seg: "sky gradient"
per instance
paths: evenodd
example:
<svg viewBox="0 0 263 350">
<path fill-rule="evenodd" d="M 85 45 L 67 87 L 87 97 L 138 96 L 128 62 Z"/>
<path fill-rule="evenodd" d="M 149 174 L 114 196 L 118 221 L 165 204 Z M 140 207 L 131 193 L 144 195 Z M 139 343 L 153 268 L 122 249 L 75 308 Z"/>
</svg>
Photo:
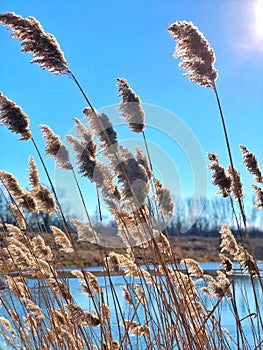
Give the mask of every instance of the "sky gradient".
<svg viewBox="0 0 263 350">
<path fill-rule="evenodd" d="M 191 154 L 173 133 L 174 123 L 169 121 L 170 112 L 181 126 L 192 133 L 194 141 L 198 142 L 203 155 L 201 161 L 208 163 L 205 157 L 207 151 L 218 153 L 220 163 L 226 167 L 229 163 L 221 124 L 214 94 L 211 89 L 196 85 L 183 77 L 183 71 L 178 69 L 179 61 L 173 58 L 175 43 L 167 31 L 168 25 L 178 20 L 192 21 L 204 34 L 216 54 L 216 67 L 219 72 L 217 86 L 225 116 L 236 167 L 241 173 L 246 193 L 250 192 L 251 176 L 245 170 L 239 148 L 241 143 L 257 155 L 259 162 L 263 166 L 263 35 L 260 31 L 259 16 L 255 16 L 256 1 L 232 0 L 142 1 L 125 2 L 114 0 L 108 2 L 78 0 L 73 2 L 60 0 L 39 2 L 34 1 L 2 0 L 0 6 L 1 12 L 14 12 L 24 17 L 32 16 L 40 21 L 45 31 L 55 35 L 73 72 L 77 77 L 95 107 L 99 110 L 107 107 L 113 114 L 120 100 L 117 93 L 116 82 L 117 77 L 125 77 L 144 104 L 157 106 L 153 112 L 146 113 L 146 124 L 152 126 L 145 130 L 154 159 L 154 167 L 167 186 L 179 187 L 180 195 L 191 196 L 194 192 L 194 179 L 198 165 L 189 160 L 189 152 L 194 159 L 195 145 Z M 20 44 L 17 39 L 11 39 L 5 27 L 0 27 L 0 45 L 2 52 L 0 59 L 0 92 L 21 106 L 30 119 L 32 132 L 43 154 L 43 142 L 38 124 L 47 124 L 64 139 L 74 125 L 73 117 L 83 118 L 82 110 L 86 105 L 85 101 L 72 80 L 65 76 L 58 77 L 40 69 L 37 64 L 29 65 L 32 55 L 20 53 Z M 0 169 L 13 173 L 24 187 L 27 182 L 27 162 L 30 154 L 36 155 L 30 142 L 18 141 L 18 137 L 2 126 L 0 130 Z M 123 124 L 118 129 L 120 141 L 129 145 L 141 142 L 141 138 L 126 130 Z M 211 173 L 207 170 L 207 192 L 210 196 L 218 190 L 210 184 Z M 160 163 L 169 156 L 169 165 L 158 166 L 158 156 Z M 52 174 L 53 161 L 48 159 L 47 163 Z M 155 113 L 159 114 L 161 124 L 154 121 Z M 45 177 L 41 170 L 41 181 L 47 184 Z M 176 169 L 176 174 L 171 171 L 173 165 Z"/>
</svg>

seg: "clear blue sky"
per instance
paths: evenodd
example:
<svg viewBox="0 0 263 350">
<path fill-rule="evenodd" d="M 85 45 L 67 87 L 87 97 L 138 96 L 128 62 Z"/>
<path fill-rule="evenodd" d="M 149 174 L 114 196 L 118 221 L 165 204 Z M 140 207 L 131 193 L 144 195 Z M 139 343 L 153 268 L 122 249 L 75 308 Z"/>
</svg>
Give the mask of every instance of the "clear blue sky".
<svg viewBox="0 0 263 350">
<path fill-rule="evenodd" d="M 200 144 L 203 154 L 209 151 L 217 153 L 223 166 L 229 165 L 218 111 L 212 90 L 193 84 L 183 77 L 183 71 L 178 69 L 178 60 L 172 59 L 175 43 L 167 31 L 167 26 L 177 20 L 192 21 L 205 35 L 216 54 L 216 67 L 219 72 L 217 85 L 225 115 L 236 166 L 241 173 L 248 191 L 252 179 L 243 167 L 238 145 L 243 144 L 256 154 L 263 167 L 263 32 L 263 22 L 262 7 L 255 11 L 256 1 L 225 0 L 147 1 L 93 1 L 87 0 L 65 1 L 2 0 L 0 6 L 1 12 L 12 11 L 25 17 L 32 16 L 39 20 L 46 31 L 55 35 L 73 72 L 77 77 L 94 105 L 97 109 L 116 104 L 120 101 L 116 89 L 116 78 L 125 77 L 144 103 L 154 105 L 161 109 L 170 111 L 184 122 Z M 86 105 L 83 98 L 72 81 L 66 76 L 56 77 L 46 71 L 42 71 L 37 64 L 28 64 L 33 55 L 20 53 L 20 43 L 15 39 L 11 39 L 5 27 L 0 27 L 0 91 L 22 107 L 31 120 L 31 128 L 35 138 L 43 152 L 43 144 L 38 124 L 47 124 L 63 139 L 73 126 L 72 117 L 83 118 L 82 110 Z M 160 164 L 167 156 L 177 169 L 177 175 L 172 174 L 170 165 L 158 168 L 158 158 L 154 164 L 161 177 L 165 180 L 164 168 L 169 175 L 168 186 L 174 181 L 180 181 L 180 191 L 185 195 L 192 195 L 193 171 L 182 147 L 168 138 L 166 131 L 171 128 L 167 114 L 163 119 L 163 129 L 158 133 L 149 113 L 145 123 L 153 124 L 153 128 L 146 129 L 146 134 L 152 146 L 152 152 L 160 156 Z M 29 155 L 35 153 L 31 143 L 18 141 L 18 137 L 2 126 L 0 130 L 0 141 L 1 149 L 0 160 L 1 168 L 14 174 L 22 184 L 26 184 L 27 175 L 25 171 Z M 119 139 L 125 141 L 136 136 L 119 127 Z M 212 194 L 216 192 L 216 188 L 209 184 L 207 193 Z M 52 170 L 52 160 L 46 162 Z M 42 181 L 47 183 L 43 174 Z M 208 183 L 211 175 L 208 171 Z"/>
</svg>

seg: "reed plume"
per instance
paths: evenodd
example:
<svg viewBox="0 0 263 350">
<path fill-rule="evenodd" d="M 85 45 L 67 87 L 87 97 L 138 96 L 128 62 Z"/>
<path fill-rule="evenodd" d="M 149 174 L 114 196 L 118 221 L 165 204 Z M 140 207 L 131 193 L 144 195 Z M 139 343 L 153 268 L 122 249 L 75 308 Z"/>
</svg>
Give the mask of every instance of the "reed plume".
<svg viewBox="0 0 263 350">
<path fill-rule="evenodd" d="M 148 159 L 142 149 L 138 146 L 136 146 L 136 152 L 135 157 L 138 163 L 142 165 L 145 169 L 149 179 L 151 179 L 151 178 L 153 175 L 152 171 L 151 166 Z"/>
<path fill-rule="evenodd" d="M 234 168 L 230 166 L 228 168 L 229 177 L 231 181 L 231 191 L 234 197 L 238 202 L 239 198 L 241 201 L 243 198 L 243 192 L 242 188 L 243 186 L 241 181 L 239 172 Z"/>
<path fill-rule="evenodd" d="M 118 90 L 120 94 L 118 95 L 122 97 L 122 101 L 120 104 L 120 109 L 121 113 L 125 120 L 129 125 L 132 131 L 137 133 L 141 133 L 146 127 L 145 122 L 145 116 L 144 112 L 142 108 L 140 99 L 131 88 L 127 81 L 123 78 L 117 78 L 117 84 Z"/>
<path fill-rule="evenodd" d="M 245 146 L 241 145 L 240 146 L 243 157 L 243 162 L 246 166 L 248 172 L 254 175 L 255 175 L 255 180 L 260 183 L 263 183 L 263 176 L 260 168 L 259 167 L 258 161 L 255 155 L 246 148 Z"/>
<path fill-rule="evenodd" d="M 227 197 L 230 195 L 231 191 L 231 180 L 230 176 L 227 176 L 225 171 L 223 167 L 219 164 L 218 157 L 216 154 L 208 152 L 207 156 L 211 163 L 207 167 L 212 170 L 213 174 L 212 178 L 212 182 L 219 188 L 219 192 L 218 193 L 222 194 L 223 197 Z"/>
<path fill-rule="evenodd" d="M 253 184 L 252 185 L 252 186 L 256 195 L 256 207 L 263 210 L 263 190 L 259 187 Z"/>
<path fill-rule="evenodd" d="M 157 200 L 159 208 L 160 208 L 163 214 L 163 215 L 172 217 L 173 215 L 174 209 L 174 205 L 171 192 L 170 191 L 168 188 L 164 187 L 160 180 L 159 180 L 156 178 L 154 178 L 154 182 L 156 191 L 155 198 Z"/>
<path fill-rule="evenodd" d="M 14 133 L 21 135 L 20 140 L 28 140 L 32 138 L 32 134 L 29 128 L 30 123 L 29 119 L 21 107 L 17 105 L 6 97 L 0 92 L 0 120 L 1 124 L 7 126 L 9 130 Z"/>
<path fill-rule="evenodd" d="M 20 229 L 26 229 L 26 220 L 24 216 L 22 211 L 14 204 L 10 204 L 9 207 L 13 215 L 16 222 Z"/>
<path fill-rule="evenodd" d="M 173 57 L 183 60 L 178 66 L 186 70 L 185 76 L 187 76 L 189 80 L 206 87 L 214 88 L 218 73 L 214 66 L 215 58 L 214 50 L 210 46 L 203 34 L 192 22 L 182 21 L 177 21 L 168 27 L 168 31 L 177 43 Z"/>
<path fill-rule="evenodd" d="M 71 135 L 67 135 L 66 138 L 68 143 L 69 143 L 76 154 L 76 158 L 77 158 L 76 162 L 78 165 L 78 170 L 81 175 L 81 176 L 88 177 L 92 182 L 93 180 L 93 175 L 96 164 L 95 151 L 96 147 L 91 146 L 90 142 L 82 141 Z"/>
<path fill-rule="evenodd" d="M 22 42 L 22 52 L 31 52 L 34 56 L 30 63 L 39 63 L 42 69 L 46 69 L 50 72 L 57 75 L 69 74 L 70 70 L 58 43 L 53 35 L 45 32 L 39 22 L 33 17 L 24 18 L 14 13 L 8 12 L 6 13 L 0 14 L 0 21 L 3 25 L 7 25 L 12 31 L 11 37 L 15 37 Z"/>
<path fill-rule="evenodd" d="M 29 170 L 28 168 L 29 176 L 29 182 L 32 188 L 30 192 L 32 194 L 38 205 L 39 210 L 42 210 L 50 215 L 57 213 L 56 204 L 55 200 L 52 195 L 51 191 L 46 187 L 40 183 L 40 179 L 37 167 L 34 158 L 30 155 L 29 162 Z"/>
<path fill-rule="evenodd" d="M 62 231 L 58 228 L 54 226 L 51 226 L 51 229 L 55 237 L 55 242 L 60 245 L 65 252 L 69 253 L 73 252 L 73 249 L 71 243 L 69 239 L 63 231 Z"/>
<path fill-rule="evenodd" d="M 78 237 L 78 241 L 88 241 L 92 243 L 97 243 L 99 242 L 99 238 L 97 234 L 93 228 L 88 225 L 85 224 L 79 220 L 75 218 L 74 217 L 71 221 L 72 225 L 76 228 Z"/>
<path fill-rule="evenodd" d="M 38 212 L 38 207 L 36 202 L 34 198 L 30 192 L 23 190 L 23 189 L 18 182 L 14 176 L 10 173 L 4 171 L 0 171 L 0 178 L 2 182 L 5 187 L 13 197 L 17 200 L 17 204 L 20 205 L 29 212 L 36 213 Z"/>
<path fill-rule="evenodd" d="M 138 162 L 134 156 L 128 149 L 123 147 L 118 147 L 118 159 L 112 159 L 110 166 L 114 169 L 116 176 L 117 174 L 119 184 L 121 184 L 121 193 L 126 201 L 126 204 L 129 208 L 130 204 L 128 203 L 134 203 L 139 207 L 145 204 L 145 201 L 148 196 L 150 191 L 150 187 L 149 180 L 146 170 L 143 165 Z"/>
<path fill-rule="evenodd" d="M 69 159 L 69 155 L 65 145 L 61 142 L 60 137 L 53 132 L 51 128 L 45 125 L 40 125 L 40 129 L 41 129 L 43 135 L 42 136 L 45 141 L 45 145 L 46 157 L 54 157 L 56 163 L 56 167 L 68 170 L 70 170 L 73 168 L 71 164 Z"/>
<path fill-rule="evenodd" d="M 181 260 L 180 264 L 183 264 L 188 267 L 188 271 L 191 277 L 192 276 L 198 277 L 203 276 L 204 273 L 202 269 L 198 263 L 198 262 L 193 259 L 188 258 L 186 259 Z"/>
<path fill-rule="evenodd" d="M 83 109 L 83 112 L 87 118 L 89 122 L 89 125 L 91 129 L 95 134 L 98 138 L 101 143 L 104 150 L 105 151 L 112 146 L 117 143 L 117 134 L 114 129 L 112 124 L 109 119 L 107 115 L 103 113 L 101 115 L 92 109 L 88 107 L 87 107 Z"/>
</svg>

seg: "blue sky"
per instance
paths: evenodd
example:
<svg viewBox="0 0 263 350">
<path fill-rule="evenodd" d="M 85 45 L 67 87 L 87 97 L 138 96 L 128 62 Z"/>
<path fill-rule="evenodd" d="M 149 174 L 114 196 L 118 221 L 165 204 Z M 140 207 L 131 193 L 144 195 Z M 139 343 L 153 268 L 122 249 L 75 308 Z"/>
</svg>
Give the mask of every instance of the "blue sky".
<svg viewBox="0 0 263 350">
<path fill-rule="evenodd" d="M 174 136 L 173 122 L 169 123 L 169 112 L 174 115 L 177 122 L 193 135 L 204 155 L 208 151 L 217 153 L 223 166 L 229 165 L 218 111 L 213 91 L 189 82 L 178 68 L 178 63 L 172 56 L 176 44 L 167 32 L 168 25 L 178 20 L 192 21 L 205 35 L 216 54 L 216 67 L 219 72 L 217 85 L 226 119 L 236 167 L 241 173 L 248 194 L 252 177 L 245 171 L 238 145 L 243 144 L 257 155 L 259 162 L 263 166 L 263 117 L 263 35 L 256 23 L 259 13 L 255 11 L 256 1 L 223 0 L 149 1 L 93 1 L 87 0 L 65 1 L 1 0 L 1 12 L 12 11 L 24 17 L 32 16 L 39 20 L 46 31 L 55 35 L 73 72 L 77 77 L 95 107 L 101 109 L 110 106 L 114 111 L 119 100 L 116 87 L 116 78 L 125 77 L 144 103 L 155 107 L 161 118 L 157 124 L 150 111 L 145 122 L 150 126 L 146 131 L 157 174 L 169 185 L 175 186 L 185 197 L 194 193 L 194 180 L 197 164 L 192 164 L 196 149 L 195 142 L 189 162 L 189 149 Z M 66 76 L 57 77 L 35 65 L 28 64 L 33 55 L 20 53 L 20 43 L 15 39 L 11 39 L 5 27 L 0 27 L 0 46 L 2 52 L 0 58 L 0 91 L 21 106 L 29 117 L 34 136 L 43 153 L 43 143 L 38 125 L 47 124 L 63 139 L 73 126 L 72 117 L 83 118 L 82 109 L 87 105 L 73 82 Z M 0 130 L 0 167 L 14 174 L 22 184 L 26 186 L 28 157 L 35 152 L 30 142 L 18 141 L 18 137 L 2 126 Z M 123 125 L 118 127 L 119 139 L 128 145 L 141 142 L 140 138 L 126 130 Z M 208 177 L 207 195 L 215 194 L 216 188 L 210 184 L 210 171 L 203 175 Z M 53 161 L 48 159 L 47 163 L 53 176 Z M 163 164 L 167 156 L 169 160 L 168 165 Z M 47 183 L 43 173 L 42 182 Z M 263 23 L 263 12 L 260 17 Z"/>
</svg>

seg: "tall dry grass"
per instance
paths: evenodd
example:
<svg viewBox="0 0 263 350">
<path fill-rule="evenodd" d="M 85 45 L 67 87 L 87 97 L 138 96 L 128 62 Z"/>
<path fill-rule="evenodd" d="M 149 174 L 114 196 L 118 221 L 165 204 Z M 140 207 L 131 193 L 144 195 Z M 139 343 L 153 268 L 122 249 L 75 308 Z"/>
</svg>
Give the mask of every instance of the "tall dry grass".
<svg viewBox="0 0 263 350">
<path fill-rule="evenodd" d="M 222 167 L 216 154 L 208 153 L 213 182 L 219 189 L 219 194 L 231 201 L 241 239 L 240 245 L 225 222 L 221 229 L 221 269 L 213 276 L 205 274 L 197 262 L 186 257 L 179 263 L 171 247 L 165 229 L 165 217 L 173 215 L 173 202 L 171 193 L 154 175 L 145 133 L 146 123 L 140 99 L 124 78 L 117 79 L 117 86 L 121 100 L 120 109 L 124 119 L 132 131 L 141 135 L 145 144 L 146 154 L 139 147 L 134 155 L 129 149 L 119 145 L 116 133 L 107 115 L 98 113 L 83 90 L 68 64 L 54 36 L 45 32 L 39 22 L 32 17 L 24 18 L 13 13 L 0 14 L 0 22 L 12 29 L 12 36 L 22 41 L 22 51 L 33 53 L 33 62 L 57 75 L 69 75 L 89 105 L 83 110 L 86 120 L 85 124 L 75 118 L 76 136 L 68 135 L 67 140 L 76 155 L 77 165 L 72 164 L 67 147 L 48 125 L 40 125 L 45 143 L 46 157 L 53 157 L 56 167 L 72 172 L 87 216 L 88 226 L 75 218 L 69 223 L 66 219 L 59 198 L 37 143 L 30 129 L 29 119 L 24 111 L 6 96 L 0 95 L 0 113 L 1 123 L 20 136 L 20 141 L 31 141 L 39 157 L 37 161 L 30 155 L 28 167 L 30 190 L 23 189 L 14 175 L 2 170 L 0 177 L 17 226 L 2 223 L 1 236 L 3 243 L 0 256 L 0 298 L 3 314 L 0 318 L 0 325 L 2 337 L 11 349 L 244 349 L 260 349 L 262 345 L 262 319 L 255 286 L 256 279 L 262 285 L 259 271 L 251 249 L 243 204 L 242 185 L 238 171 L 235 169 L 225 121 L 216 87 L 217 71 L 214 66 L 215 54 L 201 32 L 191 23 L 180 21 L 169 26 L 169 31 L 177 42 L 175 56 L 182 60 L 180 67 L 186 70 L 186 75 L 191 81 L 214 90 L 223 126 L 230 163 L 228 170 Z M 76 168 L 81 176 L 87 177 L 96 187 L 99 204 L 104 201 L 115 219 L 119 235 L 126 247 L 126 254 L 120 254 L 114 251 L 105 257 L 101 252 L 101 263 L 104 269 L 103 282 L 99 282 L 93 273 L 86 271 L 76 248 L 72 233 L 72 225 L 76 228 L 78 240 L 87 240 L 100 246 L 100 236 L 93 227 L 78 180 Z M 235 280 L 231 278 L 233 262 L 237 262 L 250 279 L 254 294 L 256 313 L 251 313 L 248 297 L 244 291 L 243 297 L 251 329 L 253 345 L 244 329 L 237 305 Z M 28 211 L 37 218 L 44 212 L 58 215 L 63 224 L 64 230 L 51 226 L 55 244 L 50 246 L 43 238 L 41 226 L 37 235 L 26 220 Z M 79 285 L 86 299 L 85 307 L 81 307 L 72 292 L 67 272 L 56 270 L 56 258 L 58 249 L 75 256 L 76 268 L 70 275 L 78 279 Z M 249 172 L 255 175 L 258 185 L 253 185 L 259 210 L 263 208 L 262 174 L 254 154 L 241 145 L 244 162 Z M 227 299 L 235 319 L 236 334 L 231 336 L 222 324 L 221 305 Z M 38 161 L 44 169 L 51 189 L 42 185 L 37 166 Z M 113 281 L 117 274 L 122 280 L 122 295 Z M 102 162 L 97 158 L 98 152 L 102 152 L 108 162 Z M 206 299 L 211 301 L 212 308 L 207 307 Z M 200 290 L 197 286 L 201 279 L 203 286 Z M 135 251 L 140 246 L 140 257 Z M 155 258 L 149 263 L 149 255 Z"/>
</svg>

